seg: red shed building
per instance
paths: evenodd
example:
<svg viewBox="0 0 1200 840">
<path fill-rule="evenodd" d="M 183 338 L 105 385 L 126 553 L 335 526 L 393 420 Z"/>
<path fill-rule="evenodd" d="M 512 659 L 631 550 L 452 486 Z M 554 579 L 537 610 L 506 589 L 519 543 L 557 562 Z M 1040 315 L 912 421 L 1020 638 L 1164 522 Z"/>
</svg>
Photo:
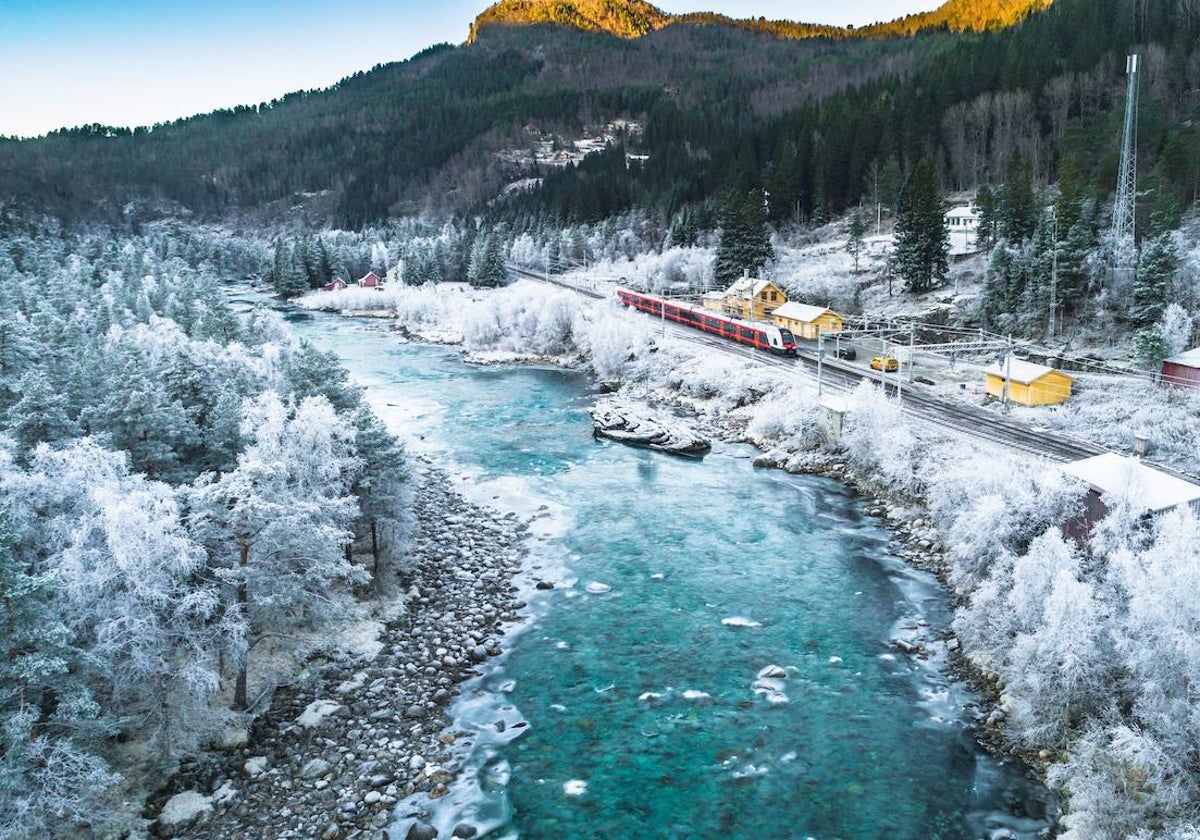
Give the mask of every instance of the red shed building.
<svg viewBox="0 0 1200 840">
<path fill-rule="evenodd" d="M 328 291 L 334 291 L 346 289 L 347 285 L 345 281 L 338 277 L 323 286 L 323 290 Z"/>
<path fill-rule="evenodd" d="M 1163 383 L 1185 387 L 1200 388 L 1200 346 L 1163 361 L 1162 365 L 1161 378 Z"/>
<path fill-rule="evenodd" d="M 369 272 L 357 282 L 359 286 L 365 288 L 379 288 L 382 284 L 380 277 L 373 272 Z"/>
</svg>

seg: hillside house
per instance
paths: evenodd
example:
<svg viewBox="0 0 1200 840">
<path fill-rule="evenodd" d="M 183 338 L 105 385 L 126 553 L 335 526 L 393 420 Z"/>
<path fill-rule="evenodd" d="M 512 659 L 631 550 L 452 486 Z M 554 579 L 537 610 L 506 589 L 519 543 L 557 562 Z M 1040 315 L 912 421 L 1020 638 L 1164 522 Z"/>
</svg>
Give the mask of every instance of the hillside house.
<svg viewBox="0 0 1200 840">
<path fill-rule="evenodd" d="M 1033 406 L 1060 404 L 1070 397 L 1073 383 L 1072 377 L 1054 368 L 1011 357 L 1005 361 L 995 363 L 985 370 L 985 390 L 988 395 L 1000 399 L 1005 399 L 1022 405 Z"/>
<path fill-rule="evenodd" d="M 348 284 L 340 277 L 336 277 L 331 281 L 323 285 L 322 288 L 325 291 L 336 291 L 346 289 Z"/>
<path fill-rule="evenodd" d="M 1161 371 L 1161 381 L 1166 384 L 1184 387 L 1200 388 L 1200 346 L 1168 359 L 1163 360 Z"/>
<path fill-rule="evenodd" d="M 772 315 L 775 325 L 789 329 L 798 337 L 815 341 L 821 333 L 840 332 L 843 324 L 841 316 L 829 308 L 790 301 L 776 308 Z"/>
<path fill-rule="evenodd" d="M 1200 514 L 1200 486 L 1153 468 L 1134 458 L 1113 453 L 1105 454 L 1072 462 L 1061 467 L 1064 472 L 1081 480 L 1088 486 L 1084 512 L 1065 526 L 1066 533 L 1084 540 L 1091 534 L 1093 526 L 1106 515 L 1113 504 L 1120 500 L 1127 500 L 1144 515 L 1151 516 L 1182 506 L 1188 506 Z"/>
<path fill-rule="evenodd" d="M 382 288 L 382 279 L 372 271 L 368 273 L 358 281 L 358 286 L 362 288 Z"/>
<path fill-rule="evenodd" d="M 978 249 L 979 213 L 979 207 L 972 205 L 965 205 L 953 208 L 945 213 L 944 217 L 949 239 L 949 256 L 961 256 L 975 253 Z"/>
<path fill-rule="evenodd" d="M 744 276 L 723 292 L 705 294 L 701 302 L 705 308 L 744 320 L 752 320 L 761 321 L 768 320 L 773 312 L 787 301 L 786 293 L 770 281 Z"/>
</svg>

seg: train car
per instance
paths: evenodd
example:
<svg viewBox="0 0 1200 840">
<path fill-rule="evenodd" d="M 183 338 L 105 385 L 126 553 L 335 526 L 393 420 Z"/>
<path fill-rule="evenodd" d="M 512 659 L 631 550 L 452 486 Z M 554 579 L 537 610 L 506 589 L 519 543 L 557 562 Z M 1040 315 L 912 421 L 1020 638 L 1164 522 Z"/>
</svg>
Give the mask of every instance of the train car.
<svg viewBox="0 0 1200 840">
<path fill-rule="evenodd" d="M 662 299 L 625 289 L 618 289 L 617 294 L 621 303 L 652 315 L 779 355 L 797 356 L 796 341 L 791 331 L 785 328 L 761 323 L 748 322 L 724 316 L 712 311 Z"/>
</svg>

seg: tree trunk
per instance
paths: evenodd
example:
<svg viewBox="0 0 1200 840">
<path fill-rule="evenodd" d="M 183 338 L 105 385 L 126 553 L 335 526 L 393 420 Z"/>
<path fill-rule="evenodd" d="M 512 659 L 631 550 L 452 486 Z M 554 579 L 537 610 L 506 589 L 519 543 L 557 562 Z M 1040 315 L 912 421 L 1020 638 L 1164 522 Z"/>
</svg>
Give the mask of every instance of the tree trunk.
<svg viewBox="0 0 1200 840">
<path fill-rule="evenodd" d="M 373 561 L 373 582 L 376 593 L 380 593 L 384 590 L 380 577 L 379 563 L 380 557 L 380 545 L 378 535 L 378 526 L 376 522 L 372 520 L 371 525 L 371 549 Z"/>
<path fill-rule="evenodd" d="M 237 671 L 233 707 L 234 711 L 244 711 L 248 708 L 247 689 L 247 680 L 249 648 L 243 654 L 237 666 Z M 237 602 L 245 615 L 245 608 L 248 601 L 248 595 L 246 583 L 244 578 L 237 584 Z M 248 567 L 249 543 L 242 543 L 239 552 L 239 568 L 244 569 Z"/>
</svg>

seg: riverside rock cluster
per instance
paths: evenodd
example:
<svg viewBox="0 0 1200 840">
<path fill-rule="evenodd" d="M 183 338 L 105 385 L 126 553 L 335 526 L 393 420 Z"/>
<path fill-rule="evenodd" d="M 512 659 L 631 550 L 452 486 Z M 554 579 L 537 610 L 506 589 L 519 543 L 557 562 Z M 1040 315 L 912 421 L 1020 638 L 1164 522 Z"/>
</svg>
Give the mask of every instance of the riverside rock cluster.
<svg viewBox="0 0 1200 840">
<path fill-rule="evenodd" d="M 309 663 L 306 677 L 273 693 L 268 711 L 256 718 L 249 732 L 233 733 L 224 746 L 192 758 L 146 805 L 154 836 L 224 840 L 319 838 L 324 840 L 383 839 L 396 802 L 419 791 L 437 798 L 456 772 L 454 739 L 446 709 L 463 681 L 477 674 L 476 666 L 501 652 L 499 639 L 525 606 L 512 580 L 522 565 L 524 524 L 513 514 L 499 515 L 474 506 L 452 491 L 442 474 L 429 470 L 417 482 L 415 509 L 417 521 L 408 570 L 401 578 L 407 596 L 404 613 L 387 624 L 380 637 L 382 651 L 367 658 L 335 653 Z M 454 836 L 474 836 L 474 826 L 457 825 Z"/>
</svg>

